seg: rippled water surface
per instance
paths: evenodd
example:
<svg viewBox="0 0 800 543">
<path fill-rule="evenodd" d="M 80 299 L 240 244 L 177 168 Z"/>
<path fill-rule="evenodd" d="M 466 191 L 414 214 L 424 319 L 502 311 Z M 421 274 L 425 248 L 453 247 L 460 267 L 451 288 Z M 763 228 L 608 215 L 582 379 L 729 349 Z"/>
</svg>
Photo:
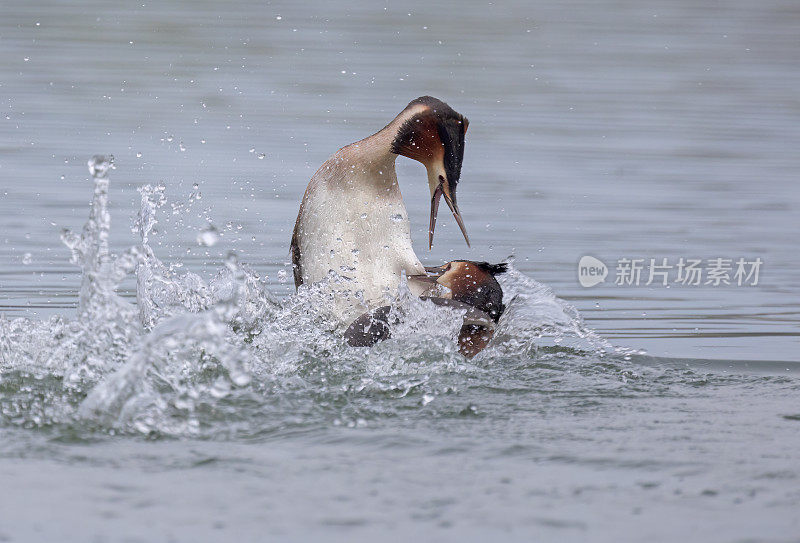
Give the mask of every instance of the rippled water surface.
<svg viewBox="0 0 800 543">
<path fill-rule="evenodd" d="M 390 540 L 417 537 L 423 540 L 796 541 L 800 532 L 800 403 L 798 251 L 800 88 L 800 10 L 794 2 L 546 2 L 361 4 L 172 2 L 118 7 L 105 3 L 28 2 L 3 5 L 0 23 L 0 385 L 0 541 Z M 428 264 L 458 258 L 498 261 L 515 256 L 502 282 L 508 307 L 490 348 L 468 361 L 453 346 L 459 314 L 400 295 L 408 320 L 394 338 L 369 349 L 349 349 L 320 311 L 325 293 L 313 288 L 295 295 L 288 263 L 288 242 L 302 191 L 316 168 L 338 147 L 376 131 L 421 93 L 438 96 L 471 119 L 458 200 L 473 242 L 468 250 L 450 216 L 441 219 L 433 252 L 424 250 L 429 199 L 422 166 L 400 158 L 398 172 L 419 253 Z M 670 259 L 761 258 L 760 282 L 753 286 L 616 286 L 613 269 L 620 258 Z M 607 282 L 587 290 L 578 284 L 577 261 L 584 255 L 599 257 L 611 268 Z M 98 153 L 114 154 L 116 170 L 98 159 L 90 176 L 86 161 Z"/>
</svg>

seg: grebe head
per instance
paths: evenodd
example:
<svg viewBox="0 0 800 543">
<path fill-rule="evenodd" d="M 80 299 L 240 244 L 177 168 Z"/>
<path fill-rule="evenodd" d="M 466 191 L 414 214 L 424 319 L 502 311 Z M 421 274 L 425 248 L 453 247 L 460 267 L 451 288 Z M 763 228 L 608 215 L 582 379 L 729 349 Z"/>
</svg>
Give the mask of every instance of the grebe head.
<svg viewBox="0 0 800 543">
<path fill-rule="evenodd" d="M 411 101 L 399 117 L 402 121 L 392 142 L 392 152 L 420 161 L 427 169 L 431 198 L 431 208 L 429 234 L 429 249 L 431 249 L 440 198 L 444 198 L 462 232 L 469 247 L 470 243 L 457 203 L 456 190 L 460 176 L 464 150 L 464 140 L 468 125 L 468 120 L 445 103 L 431 96 L 424 96 Z"/>
<path fill-rule="evenodd" d="M 452 299 L 458 301 L 466 303 L 489 314 L 492 319 L 496 322 L 505 310 L 505 306 L 502 302 L 503 294 L 502 289 L 495 276 L 507 272 L 507 263 L 495 264 L 462 260 L 457 260 L 437 267 L 425 267 L 426 270 L 436 282 L 450 289 Z"/>
</svg>

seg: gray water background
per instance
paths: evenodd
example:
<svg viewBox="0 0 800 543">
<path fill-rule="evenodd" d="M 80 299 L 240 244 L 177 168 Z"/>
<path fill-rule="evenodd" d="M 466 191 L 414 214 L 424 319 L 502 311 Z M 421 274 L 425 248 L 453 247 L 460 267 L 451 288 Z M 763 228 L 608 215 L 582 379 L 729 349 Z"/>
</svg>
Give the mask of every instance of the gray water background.
<svg viewBox="0 0 800 543">
<path fill-rule="evenodd" d="M 163 222 L 157 250 L 164 259 L 209 274 L 230 248 L 257 270 L 274 278 L 287 267 L 288 241 L 302 192 L 315 169 L 337 148 L 380 129 L 413 98 L 424 93 L 440 97 L 471 120 L 458 199 L 474 245 L 468 250 L 451 218 L 442 218 L 433 252 L 424 250 L 428 197 L 423 167 L 401 157 L 397 167 L 418 251 L 431 264 L 457 257 L 498 261 L 513 253 L 517 267 L 578 307 L 589 326 L 614 343 L 719 369 L 743 367 L 734 361 L 779 361 L 772 369 L 798 361 L 798 228 L 800 152 L 800 7 L 795 1 L 717 2 L 280 3 L 165 2 L 149 4 L 10 2 L 0 8 L 0 309 L 7 317 L 69 314 L 76 307 L 79 276 L 58 238 L 61 228 L 82 225 L 91 193 L 85 160 L 97 152 L 115 154 L 117 167 L 111 185 L 114 248 L 136 243 L 128 227 L 138 206 L 137 185 L 163 180 L 172 201 L 187 201 L 196 182 L 203 197 L 198 213 Z M 176 539 L 220 533 L 259 537 L 259 510 L 276 534 L 383 535 L 392 528 L 425 534 L 430 525 L 461 537 L 505 529 L 511 539 L 528 529 L 562 539 L 596 534 L 619 540 L 634 533 L 664 540 L 688 534 L 705 541 L 752 537 L 788 540 L 797 536 L 797 421 L 796 385 L 785 385 L 783 396 L 748 382 L 713 399 L 677 400 L 643 412 L 683 426 L 687 442 L 708 430 L 708 439 L 673 451 L 642 411 L 613 417 L 629 407 L 621 396 L 604 405 L 600 420 L 587 420 L 564 398 L 542 413 L 548 432 L 512 417 L 485 421 L 503 437 L 481 443 L 485 426 L 451 426 L 435 418 L 420 427 L 400 422 L 360 436 L 333 430 L 282 438 L 255 449 L 246 443 L 110 441 L 77 448 L 14 429 L 6 432 L 2 478 L 18 497 L 3 502 L 7 523 L 0 536 L 46 539 L 71 528 L 79 541 L 87 522 L 101 541 L 172 533 Z M 576 261 L 587 253 L 612 265 L 620 257 L 762 258 L 760 285 L 753 287 L 579 287 Z M 194 238 L 209 218 L 224 235 L 213 248 L 199 247 Z M 741 468 L 758 459 L 768 464 L 745 483 L 738 480 Z M 615 458 L 625 448 L 616 439 L 639 445 L 629 464 Z M 763 491 L 743 516 L 732 513 L 738 503 Z M 156 511 L 143 526 L 135 511 L 151 504 Z M 748 430 L 728 435 L 722 427 L 732 421 Z M 288 296 L 292 285 L 273 282 L 274 292 Z M 445 435 L 453 445 L 430 445 L 437 434 Z M 363 498 L 372 492 L 384 496 L 379 505 Z M 693 496 L 687 503 L 672 500 L 681 493 Z M 82 483 L 94 490 L 72 494 Z"/>
<path fill-rule="evenodd" d="M 113 243 L 129 246 L 128 218 L 138 206 L 134 186 L 163 179 L 175 199 L 186 198 L 198 182 L 216 227 L 234 226 L 216 252 L 206 255 L 195 242 L 197 224 L 165 226 L 164 254 L 178 255 L 189 269 L 218 265 L 220 255 L 232 248 L 259 271 L 272 275 L 286 263 L 288 241 L 302 191 L 316 168 L 339 147 L 379 129 L 417 95 L 430 93 L 447 101 L 471 120 L 459 198 L 474 244 L 467 250 L 452 220 L 443 219 L 434 252 L 424 251 L 428 198 L 423 167 L 404 158 L 397 165 L 419 252 L 431 263 L 455 257 L 498 261 L 514 253 L 519 267 L 574 303 L 596 330 L 616 342 L 662 355 L 710 358 L 797 360 L 800 256 L 796 250 L 800 126 L 798 5 L 793 2 L 681 2 L 437 4 L 237 4 L 235 8 L 215 2 L 161 3 L 144 6 L 34 2 L 5 4 L 2 20 L 0 200 L 2 308 L 5 313 L 27 313 L 74 307 L 77 278 L 56 238 L 60 229 L 81 224 L 89 196 L 85 160 L 98 152 L 115 154 L 118 168 L 111 194 L 116 218 Z M 576 261 L 586 253 L 597 256 L 613 269 L 618 258 L 761 258 L 764 262 L 758 287 L 621 287 L 607 283 L 589 291 L 578 286 Z"/>
</svg>

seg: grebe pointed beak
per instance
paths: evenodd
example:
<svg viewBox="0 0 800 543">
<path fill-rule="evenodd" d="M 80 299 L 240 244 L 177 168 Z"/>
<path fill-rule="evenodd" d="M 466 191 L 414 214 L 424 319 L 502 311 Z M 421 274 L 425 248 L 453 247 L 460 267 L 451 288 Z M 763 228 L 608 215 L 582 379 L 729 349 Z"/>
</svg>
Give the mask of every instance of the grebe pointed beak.
<svg viewBox="0 0 800 543">
<path fill-rule="evenodd" d="M 447 264 L 440 266 L 425 266 L 424 268 L 427 273 L 431 275 L 428 275 L 433 278 L 441 277 L 445 273 Z"/>
<path fill-rule="evenodd" d="M 418 275 L 409 275 L 408 278 L 409 281 L 415 281 L 423 283 L 431 283 L 429 284 L 437 283 L 437 276 L 430 276 L 426 274 L 422 274 Z"/>
<path fill-rule="evenodd" d="M 429 251 L 432 247 L 433 238 L 438 212 L 439 203 L 442 196 L 453 214 L 468 246 L 471 247 L 469 238 L 461 215 L 457 205 L 455 190 L 453 186 L 452 190 L 449 182 L 440 176 L 438 184 L 432 196 L 429 233 Z"/>
<path fill-rule="evenodd" d="M 449 183 L 446 180 L 441 183 L 442 189 L 442 193 L 447 204 L 454 216 L 468 246 L 471 247 L 470 242 L 464 223 L 457 205 L 456 197 L 455 186 L 451 187 Z"/>
<path fill-rule="evenodd" d="M 433 194 L 431 201 L 430 221 L 429 228 L 429 250 L 431 250 L 438 211 L 439 203 L 443 193 L 441 184 L 440 182 Z"/>
</svg>

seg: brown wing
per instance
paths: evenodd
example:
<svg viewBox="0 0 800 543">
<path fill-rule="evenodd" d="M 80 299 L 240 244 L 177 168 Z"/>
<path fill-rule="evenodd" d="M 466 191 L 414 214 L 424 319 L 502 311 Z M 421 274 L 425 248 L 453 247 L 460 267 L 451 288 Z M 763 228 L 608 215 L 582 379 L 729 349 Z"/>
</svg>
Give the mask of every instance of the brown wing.
<svg viewBox="0 0 800 543">
<path fill-rule="evenodd" d="M 345 333 L 345 338 L 350 346 L 357 347 L 369 347 L 379 342 L 391 337 L 391 326 L 397 324 L 399 319 L 389 319 L 389 314 L 391 310 L 391 306 L 383 306 L 371 312 L 365 313 L 351 323 Z"/>
<path fill-rule="evenodd" d="M 458 339 L 459 350 L 461 354 L 470 359 L 476 355 L 486 347 L 493 336 L 495 330 L 483 326 L 470 324 L 465 324 L 461 327 Z"/>
<path fill-rule="evenodd" d="M 298 238 L 299 217 L 298 217 L 291 240 L 290 248 L 293 271 L 294 280 L 296 288 L 303 284 L 301 265 L 301 256 Z"/>
</svg>

